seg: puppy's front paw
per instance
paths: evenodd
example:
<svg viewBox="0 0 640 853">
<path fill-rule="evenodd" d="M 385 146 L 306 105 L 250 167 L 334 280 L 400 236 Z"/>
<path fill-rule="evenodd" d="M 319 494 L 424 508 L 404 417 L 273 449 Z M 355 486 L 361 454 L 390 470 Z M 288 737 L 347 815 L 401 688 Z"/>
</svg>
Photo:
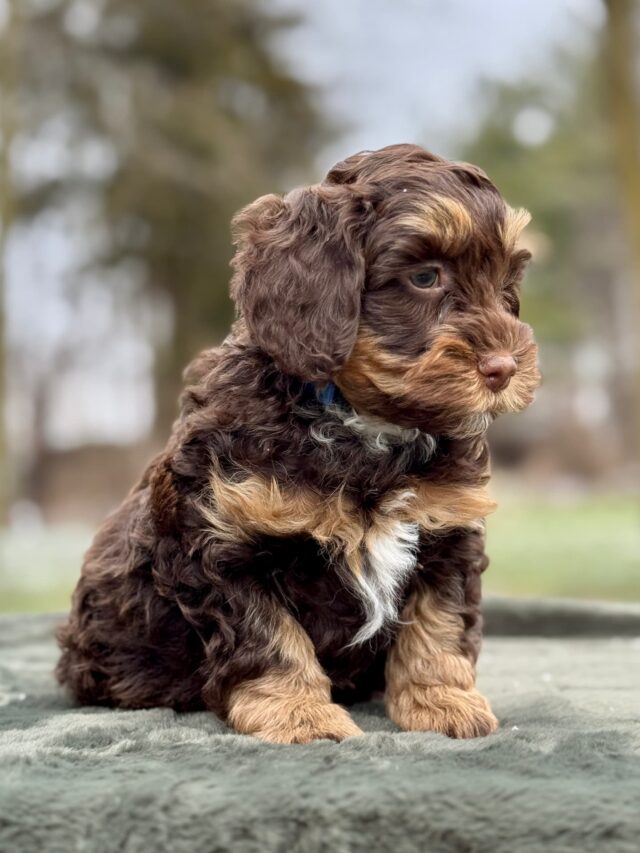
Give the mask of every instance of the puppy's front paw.
<svg viewBox="0 0 640 853">
<path fill-rule="evenodd" d="M 263 727 L 251 733 L 260 739 L 274 743 L 287 744 L 303 744 L 319 739 L 330 739 L 338 742 L 350 737 L 362 735 L 362 731 L 355 723 L 346 710 L 339 705 L 327 702 L 323 704 L 305 704 L 285 715 L 277 714 Z"/>
<path fill-rule="evenodd" d="M 428 687 L 412 686 L 387 700 L 387 710 L 391 719 L 404 730 L 413 731 L 435 731 L 456 738 L 471 738 L 485 736 L 496 730 L 499 722 L 492 712 L 488 702 L 476 688 L 466 690 L 451 686 L 439 685 Z"/>
</svg>

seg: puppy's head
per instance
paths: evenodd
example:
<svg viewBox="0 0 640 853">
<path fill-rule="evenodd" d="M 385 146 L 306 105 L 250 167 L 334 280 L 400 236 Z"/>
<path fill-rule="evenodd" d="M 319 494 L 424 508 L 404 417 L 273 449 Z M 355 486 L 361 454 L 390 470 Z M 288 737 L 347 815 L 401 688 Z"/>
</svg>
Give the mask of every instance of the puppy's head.
<svg viewBox="0 0 640 853">
<path fill-rule="evenodd" d="M 416 146 L 402 145 L 356 155 L 335 166 L 322 184 L 280 196 L 265 196 L 238 213 L 233 224 L 236 245 L 232 293 L 253 342 L 270 354 L 281 370 L 317 384 L 333 380 L 356 410 L 404 426 L 417 427 L 444 435 L 459 436 L 482 432 L 496 414 L 526 408 L 539 381 L 535 344 L 529 327 L 519 321 L 519 283 L 530 254 L 517 247 L 518 238 L 529 214 L 511 209 L 481 170 L 469 165 L 445 161 Z"/>
</svg>

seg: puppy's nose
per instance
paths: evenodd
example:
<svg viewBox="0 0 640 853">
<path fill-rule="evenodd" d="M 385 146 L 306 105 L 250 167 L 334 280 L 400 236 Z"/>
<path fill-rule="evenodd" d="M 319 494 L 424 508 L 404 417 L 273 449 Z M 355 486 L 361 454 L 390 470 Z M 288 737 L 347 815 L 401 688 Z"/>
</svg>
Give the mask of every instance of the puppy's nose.
<svg viewBox="0 0 640 853">
<path fill-rule="evenodd" d="M 517 364 L 514 358 L 509 355 L 491 355 L 480 360 L 478 369 L 484 378 L 485 384 L 491 391 L 496 392 L 500 391 L 507 387 L 517 368 Z"/>
</svg>

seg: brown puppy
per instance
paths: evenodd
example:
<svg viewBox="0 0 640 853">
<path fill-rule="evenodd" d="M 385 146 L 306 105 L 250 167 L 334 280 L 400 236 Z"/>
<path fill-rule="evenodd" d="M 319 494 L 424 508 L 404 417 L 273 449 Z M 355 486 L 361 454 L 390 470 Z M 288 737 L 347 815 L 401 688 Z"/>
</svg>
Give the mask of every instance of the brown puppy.
<svg viewBox="0 0 640 853">
<path fill-rule="evenodd" d="M 461 738 L 489 734 L 498 723 L 474 682 L 480 639 L 480 575 L 488 563 L 483 551 L 483 519 L 495 506 L 485 493 L 489 463 L 484 433 L 496 414 L 524 409 L 531 401 L 539 379 L 532 331 L 518 319 L 518 287 L 528 255 L 516 243 L 529 215 L 509 208 L 483 172 L 473 166 L 445 161 L 416 146 L 400 145 L 355 155 L 334 167 L 322 184 L 260 199 L 239 213 L 233 224 L 237 247 L 232 288 L 239 318 L 222 346 L 205 352 L 193 363 L 181 415 L 164 452 L 152 462 L 124 503 L 103 525 L 87 555 L 69 622 L 58 634 L 63 651 L 57 674 L 80 701 L 133 707 L 210 708 L 238 731 L 285 744 L 357 735 L 360 731 L 341 704 L 384 689 L 389 716 L 404 730 L 433 730 Z"/>
</svg>

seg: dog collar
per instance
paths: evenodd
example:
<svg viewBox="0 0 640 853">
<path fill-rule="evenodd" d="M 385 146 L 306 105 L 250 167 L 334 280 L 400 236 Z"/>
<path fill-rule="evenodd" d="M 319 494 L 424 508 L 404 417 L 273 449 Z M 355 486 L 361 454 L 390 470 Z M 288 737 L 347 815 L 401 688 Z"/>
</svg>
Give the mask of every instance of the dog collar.
<svg viewBox="0 0 640 853">
<path fill-rule="evenodd" d="M 333 381 L 329 382 L 321 386 L 319 386 L 314 383 L 309 383 L 307 387 L 316 400 L 324 407 L 335 406 L 345 410 L 349 408 L 349 404 Z"/>
<path fill-rule="evenodd" d="M 337 392 L 337 386 L 332 382 L 330 382 L 319 388 L 316 387 L 316 397 L 323 405 L 327 406 L 333 404 L 335 400 Z"/>
</svg>

